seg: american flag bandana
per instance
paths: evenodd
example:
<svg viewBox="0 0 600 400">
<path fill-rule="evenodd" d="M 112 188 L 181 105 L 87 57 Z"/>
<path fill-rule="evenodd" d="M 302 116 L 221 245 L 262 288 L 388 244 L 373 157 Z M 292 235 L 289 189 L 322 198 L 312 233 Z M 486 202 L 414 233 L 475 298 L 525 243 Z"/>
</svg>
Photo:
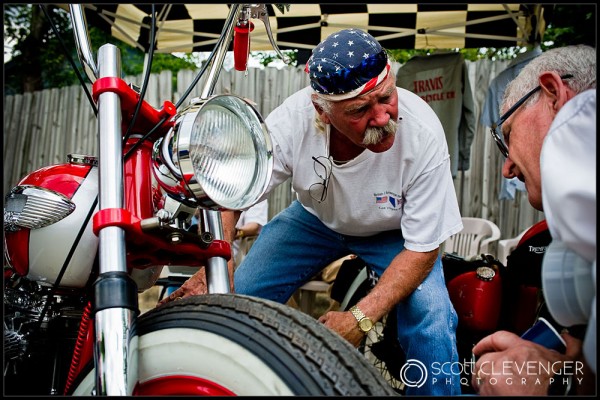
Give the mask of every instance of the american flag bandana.
<svg viewBox="0 0 600 400">
<path fill-rule="evenodd" d="M 339 101 L 355 97 L 370 91 L 386 78 L 391 67 L 386 52 L 374 37 L 360 29 L 344 29 L 327 37 L 314 49 L 306 65 L 305 70 L 309 75 L 312 87 L 317 93 L 321 97 L 331 101 Z"/>
</svg>

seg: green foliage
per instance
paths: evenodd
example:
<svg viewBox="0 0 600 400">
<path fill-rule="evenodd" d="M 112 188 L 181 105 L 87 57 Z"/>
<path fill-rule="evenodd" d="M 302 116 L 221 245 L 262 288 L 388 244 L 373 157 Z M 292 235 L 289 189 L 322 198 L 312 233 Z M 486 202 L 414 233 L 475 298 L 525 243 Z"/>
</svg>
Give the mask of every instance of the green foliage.
<svg viewBox="0 0 600 400">
<path fill-rule="evenodd" d="M 15 42 L 12 52 L 12 60 L 5 68 L 5 94 L 24 93 L 22 92 L 75 85 L 79 82 L 70 62 L 69 56 L 83 76 L 83 71 L 77 56 L 69 14 L 63 9 L 51 6 L 46 6 L 51 19 L 64 43 L 64 47 L 53 31 L 50 24 L 38 5 L 4 5 L 4 35 L 14 38 Z M 103 44 L 110 43 L 118 47 L 121 51 L 123 75 L 138 75 L 142 73 L 145 55 L 142 51 L 138 50 L 95 27 L 90 27 L 90 37 L 93 51 L 97 51 Z M 197 69 L 196 65 L 189 59 L 181 59 L 170 54 L 154 53 L 151 73 L 158 73 L 164 70 L 172 70 L 175 82 L 177 72 L 181 69 Z M 35 81 L 31 81 L 36 73 L 40 77 Z M 69 50 L 69 55 L 65 54 L 65 48 Z"/>
<path fill-rule="evenodd" d="M 90 27 L 90 37 L 92 44 L 92 48 L 96 50 L 101 46 L 107 43 L 111 43 L 119 48 L 121 55 L 123 74 L 129 76 L 138 75 L 143 73 L 145 53 L 115 38 L 109 34 L 95 27 Z M 177 57 L 170 54 L 158 53 L 154 53 L 152 61 L 151 73 L 159 73 L 164 70 L 171 70 L 175 76 L 180 69 L 195 69 L 196 66 L 191 59 Z M 72 31 L 65 34 L 72 35 Z"/>
<path fill-rule="evenodd" d="M 542 43 L 542 50 L 553 47 L 561 47 L 573 44 L 586 44 L 595 47 L 596 43 L 597 15 L 597 6 L 594 4 L 556 4 L 552 9 L 548 8 L 552 15 L 549 16 L 548 27 L 545 32 Z"/>
<path fill-rule="evenodd" d="M 110 43 L 116 46 L 120 49 L 122 64 L 123 75 L 128 76 L 136 76 L 143 73 L 144 61 L 146 56 L 144 52 L 129 45 L 115 38 L 109 34 L 93 26 L 90 30 L 90 37 L 93 49 L 97 49 L 105 43 Z M 173 90 L 176 90 L 176 80 L 177 72 L 182 69 L 194 70 L 198 68 L 191 57 L 180 58 L 171 54 L 159 53 L 154 53 L 150 73 L 160 73 L 161 71 L 168 70 L 172 71 L 172 80 Z"/>
<path fill-rule="evenodd" d="M 23 40 L 30 32 L 31 5 L 27 5 L 5 4 L 4 9 L 3 20 L 4 36 L 13 38 L 18 42 Z"/>
<path fill-rule="evenodd" d="M 501 60 L 514 58 L 519 52 L 524 51 L 522 47 L 514 46 L 516 47 L 498 48 L 478 48 L 444 49 L 415 49 L 387 50 L 389 57 L 394 60 L 402 64 L 404 63 L 414 56 L 430 55 L 437 51 L 454 51 L 463 54 L 465 60 L 474 61 L 482 59 Z"/>
<path fill-rule="evenodd" d="M 266 67 L 272 62 L 280 59 L 278 55 L 276 55 L 274 51 L 268 52 L 264 52 L 260 51 L 258 52 L 252 52 L 252 57 L 258 60 L 260 64 Z M 298 54 L 297 50 L 282 50 L 282 53 L 288 57 L 289 57 L 290 61 L 289 66 L 298 66 Z"/>
<path fill-rule="evenodd" d="M 75 79 L 75 74 L 65 58 L 61 57 L 63 47 L 60 43 L 41 9 L 38 5 L 9 4 L 4 6 L 4 35 L 14 39 L 14 45 L 11 53 L 12 61 L 7 68 L 5 64 L 5 93 L 20 93 L 24 91 L 40 90 L 45 88 L 59 86 L 62 81 Z M 66 30 L 70 25 L 68 14 L 54 6 L 46 6 L 47 11 L 59 32 Z M 65 40 L 66 48 L 74 48 L 72 37 Z"/>
</svg>

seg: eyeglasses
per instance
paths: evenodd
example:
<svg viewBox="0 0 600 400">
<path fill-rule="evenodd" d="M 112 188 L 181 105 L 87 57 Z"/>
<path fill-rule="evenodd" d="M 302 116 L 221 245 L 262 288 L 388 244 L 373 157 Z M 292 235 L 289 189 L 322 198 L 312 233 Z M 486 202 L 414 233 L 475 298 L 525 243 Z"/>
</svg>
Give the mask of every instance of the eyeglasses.
<svg viewBox="0 0 600 400">
<path fill-rule="evenodd" d="M 496 123 L 492 124 L 491 131 L 492 136 L 496 143 L 500 151 L 504 156 L 504 157 L 508 158 L 508 149 L 506 145 L 503 140 L 501 130 L 499 133 L 498 129 L 510 116 L 536 92 L 541 89 L 541 86 L 537 86 L 526 94 L 519 100 L 507 111 L 502 115 Z M 562 79 L 568 79 L 574 76 L 570 74 L 567 74 L 560 77 Z"/>
<path fill-rule="evenodd" d="M 309 188 L 309 193 L 312 198 L 316 201 L 320 203 L 326 199 L 327 195 L 328 184 L 332 171 L 332 163 L 330 158 L 325 156 L 315 157 L 313 155 L 312 159 L 314 160 L 314 170 L 317 175 L 323 181 L 312 184 Z"/>
</svg>

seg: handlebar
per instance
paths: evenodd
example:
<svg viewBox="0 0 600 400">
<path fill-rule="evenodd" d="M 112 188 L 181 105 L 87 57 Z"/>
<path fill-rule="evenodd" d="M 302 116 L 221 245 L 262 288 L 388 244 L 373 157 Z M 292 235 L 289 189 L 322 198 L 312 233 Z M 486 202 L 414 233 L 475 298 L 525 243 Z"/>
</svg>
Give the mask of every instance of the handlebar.
<svg viewBox="0 0 600 400">
<path fill-rule="evenodd" d="M 81 4 L 70 4 L 69 7 L 73 28 L 75 38 L 75 42 L 79 58 L 86 74 L 91 83 L 94 83 L 98 77 L 98 67 L 94 59 L 91 47 L 91 43 L 84 12 Z"/>
<path fill-rule="evenodd" d="M 275 42 L 270 25 L 269 15 L 265 4 L 254 4 L 252 5 L 244 5 L 241 11 L 235 27 L 235 33 L 233 46 L 234 54 L 234 66 L 237 71 L 245 71 L 247 68 L 247 63 L 250 47 L 250 33 L 254 27 L 252 23 L 249 19 L 253 18 L 261 20 L 265 26 L 266 32 L 269 40 L 274 50 L 284 63 L 289 64 L 292 60 L 281 52 Z"/>
<path fill-rule="evenodd" d="M 265 4 L 239 4 L 232 7 L 222 33 L 225 37 L 216 50 L 217 54 L 216 60 L 212 64 L 206 86 L 201 97 L 205 98 L 212 93 L 218 74 L 223 62 L 225 50 L 231 39 L 231 35 L 235 32 L 233 40 L 235 70 L 246 71 L 250 47 L 250 32 L 255 28 L 249 18 L 260 19 L 265 26 L 267 35 L 274 50 L 284 63 L 289 64 L 292 60 L 280 51 L 274 40 L 270 25 L 268 12 Z M 78 55 L 88 79 L 93 83 L 98 79 L 98 68 L 93 56 L 85 15 L 81 4 L 70 4 L 69 8 L 72 21 Z M 237 21 L 232 30 L 232 20 L 237 17 Z"/>
</svg>

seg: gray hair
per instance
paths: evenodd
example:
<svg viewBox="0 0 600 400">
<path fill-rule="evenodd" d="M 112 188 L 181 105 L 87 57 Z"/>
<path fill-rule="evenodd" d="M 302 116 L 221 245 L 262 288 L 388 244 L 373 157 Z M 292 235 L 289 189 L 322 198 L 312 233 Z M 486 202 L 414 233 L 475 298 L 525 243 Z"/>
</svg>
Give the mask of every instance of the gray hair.
<svg viewBox="0 0 600 400">
<path fill-rule="evenodd" d="M 569 87 L 578 94 L 588 89 L 596 88 L 596 49 L 587 45 L 571 45 L 547 50 L 528 63 L 520 72 L 518 76 L 507 85 L 503 97 L 500 111 L 503 113 L 529 91 L 534 89 L 539 83 L 538 77 L 544 72 L 554 72 L 562 76 L 567 74 L 574 75 L 565 81 Z M 539 95 L 539 91 L 524 103 L 523 108 L 535 103 Z"/>
<path fill-rule="evenodd" d="M 322 109 L 324 113 L 329 114 L 331 111 L 332 106 L 332 102 L 323 98 L 319 96 L 315 93 L 311 97 L 313 102 L 320 108 Z M 317 130 L 323 133 L 325 132 L 325 123 L 321 119 L 319 113 L 315 112 L 315 119 L 314 123 Z"/>
</svg>

